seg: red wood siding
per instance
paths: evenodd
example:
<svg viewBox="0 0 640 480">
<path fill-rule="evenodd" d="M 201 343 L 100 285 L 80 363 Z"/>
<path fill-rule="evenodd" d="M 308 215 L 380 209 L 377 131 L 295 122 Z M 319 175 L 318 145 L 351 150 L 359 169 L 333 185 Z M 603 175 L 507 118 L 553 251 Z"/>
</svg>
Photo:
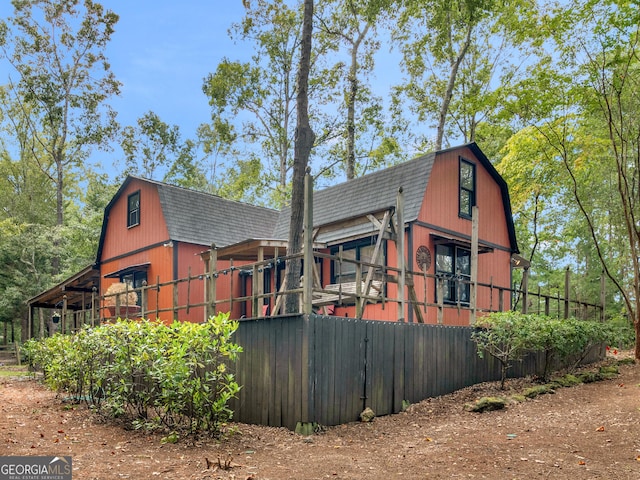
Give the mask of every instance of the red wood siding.
<svg viewBox="0 0 640 480">
<path fill-rule="evenodd" d="M 187 278 L 190 270 L 192 276 L 198 276 L 204 273 L 204 264 L 198 254 L 208 247 L 178 242 L 169 243 L 170 239 L 162 211 L 156 186 L 152 184 L 133 179 L 120 193 L 110 210 L 103 242 L 101 264 L 101 292 L 105 292 L 109 285 L 118 281 L 118 278 L 104 278 L 109 274 L 134 265 L 147 264 L 147 280 L 149 285 L 166 283 L 176 279 Z M 146 303 L 147 317 L 156 319 L 155 309 L 171 309 L 174 305 L 173 286 L 163 286 L 159 290 L 149 290 Z M 204 280 L 200 278 L 187 283 L 180 283 L 178 289 L 178 306 L 186 306 L 188 297 L 190 303 L 201 303 L 204 298 Z M 127 228 L 128 206 L 128 195 L 140 191 L 140 221 L 138 225 Z M 201 322 L 205 316 L 203 307 L 190 308 L 188 314 L 185 309 L 178 312 L 178 319 Z M 174 320 L 172 311 L 158 313 L 158 318 L 167 323 Z M 174 272 L 174 255 L 177 255 L 177 272 Z"/>
<path fill-rule="evenodd" d="M 499 186 L 468 149 L 461 149 L 438 154 L 435 160 L 422 207 L 418 217 L 420 221 L 451 231 L 459 232 L 470 237 L 471 233 L 471 219 L 459 217 L 459 179 L 459 157 L 476 164 L 476 203 L 479 214 L 479 240 L 510 248 L 510 244 L 501 192 Z"/>
<path fill-rule="evenodd" d="M 156 284 L 159 277 L 161 283 L 171 281 L 171 273 L 172 253 L 170 248 L 161 246 L 145 250 L 134 254 L 101 263 L 101 292 L 105 292 L 108 287 L 113 283 L 118 282 L 119 278 L 105 278 L 105 275 L 124 269 L 133 265 L 144 264 L 148 263 L 147 278 L 149 284 Z M 156 317 L 154 312 L 157 307 L 162 308 L 166 308 L 171 305 L 171 297 L 170 287 L 165 287 L 158 292 L 154 290 L 148 292 L 146 304 L 147 318 L 155 319 Z M 158 317 L 164 321 L 170 321 L 171 315 L 161 313 Z"/>
<path fill-rule="evenodd" d="M 133 179 L 120 194 L 110 210 L 104 240 L 101 260 L 106 260 L 156 244 L 169 241 L 169 235 L 163 215 L 156 186 L 148 183 Z M 127 227 L 127 205 L 128 195 L 140 190 L 140 223 L 132 227 Z"/>
<path fill-rule="evenodd" d="M 469 242 L 472 231 L 471 219 L 459 217 L 459 163 L 460 157 L 476 165 L 476 202 L 479 218 L 479 241 L 494 246 L 493 252 L 480 254 L 478 260 L 478 282 L 508 289 L 511 281 L 511 254 L 507 223 L 500 187 L 468 148 L 437 154 L 419 215 L 418 224 L 414 224 L 406 235 L 408 270 L 418 271 L 418 267 L 415 261 L 415 251 L 421 244 L 430 249 L 432 260 L 427 274 L 435 275 L 435 246 L 432 234 L 456 237 Z M 398 318 L 396 302 L 381 303 L 366 305 L 364 318 L 394 321 Z M 414 287 L 418 301 L 432 303 L 436 302 L 436 287 L 434 278 L 415 276 Z M 477 308 L 497 310 L 500 302 L 498 289 L 477 288 Z M 447 325 L 469 325 L 469 311 L 450 306 L 444 309 L 443 323 Z M 397 266 L 396 243 L 389 241 L 387 245 L 387 266 Z M 420 307 L 426 323 L 437 323 L 437 307 Z M 336 307 L 335 314 L 341 316 L 355 316 L 355 306 Z M 388 297 L 397 299 L 397 285 L 390 283 L 386 285 Z M 408 321 L 418 321 L 408 305 L 403 316 Z M 509 294 L 504 292 L 503 297 L 504 309 L 509 307 Z M 329 283 L 329 276 L 325 273 L 324 284 Z M 408 292 L 404 295 L 408 300 Z"/>
<path fill-rule="evenodd" d="M 501 190 L 499 186 L 470 150 L 465 148 L 437 154 L 419 217 L 419 221 L 437 228 L 416 225 L 413 229 L 413 251 L 409 253 L 413 270 L 417 270 L 415 259 L 415 250 L 421 245 L 427 246 L 432 254 L 432 263 L 427 273 L 435 274 L 435 246 L 432 235 L 456 236 L 450 232 L 460 232 L 462 239 L 471 237 L 472 229 L 472 220 L 459 216 L 459 162 L 461 157 L 475 165 L 476 179 L 476 204 L 478 208 L 478 233 L 479 241 L 496 246 L 492 252 L 480 254 L 478 260 L 478 282 L 508 288 L 511 280 L 511 258 L 510 243 Z M 485 288 L 477 288 L 477 308 L 498 309 L 498 291 Z M 446 308 L 444 314 L 444 323 L 451 325 L 469 325 L 469 311 Z M 426 317 L 427 323 L 436 323 L 437 313 L 435 308 L 427 310 Z M 435 294 L 434 279 L 428 279 L 426 288 L 427 296 Z M 423 278 L 416 278 L 416 292 L 425 292 L 425 287 Z M 504 299 L 505 307 L 509 305 L 508 294 Z"/>
</svg>

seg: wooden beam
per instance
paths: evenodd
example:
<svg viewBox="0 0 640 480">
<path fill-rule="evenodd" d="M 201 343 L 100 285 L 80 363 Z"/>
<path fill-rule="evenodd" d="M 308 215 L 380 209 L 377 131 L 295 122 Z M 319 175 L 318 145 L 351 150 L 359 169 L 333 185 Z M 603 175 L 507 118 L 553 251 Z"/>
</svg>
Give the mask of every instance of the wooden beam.
<svg viewBox="0 0 640 480">
<path fill-rule="evenodd" d="M 478 239 L 479 217 L 479 211 L 477 206 L 472 206 L 472 225 L 471 248 L 471 263 L 470 267 L 471 271 L 470 273 L 471 277 L 470 292 L 470 325 L 474 325 L 476 322 L 477 308 L 477 295 L 478 273 Z"/>
<path fill-rule="evenodd" d="M 599 318 L 602 323 L 605 319 L 604 313 L 605 314 L 606 291 L 605 273 L 602 271 L 600 282 L 600 307 Z"/>
<path fill-rule="evenodd" d="M 387 227 L 391 219 L 391 211 L 389 210 L 385 212 L 382 222 L 378 222 L 378 227 L 379 229 L 378 236 L 372 257 L 371 263 L 377 265 L 379 261 L 379 257 L 382 249 L 383 234 Z M 357 318 L 361 319 L 364 312 L 364 306 L 366 301 L 366 297 L 369 295 L 372 281 L 374 276 L 374 267 L 370 267 L 367 273 L 365 280 L 364 292 L 363 293 L 364 297 L 357 298 L 358 305 L 357 310 L 360 314 Z"/>
<path fill-rule="evenodd" d="M 399 269 L 398 280 L 398 302 L 397 307 L 398 316 L 397 320 L 400 322 L 405 322 L 405 277 L 406 273 L 405 250 L 404 217 L 404 201 L 403 188 L 399 187 L 397 195 L 396 207 L 397 239 L 396 243 L 397 251 L 397 268 Z"/>
<path fill-rule="evenodd" d="M 206 313 L 207 319 L 211 316 L 215 316 L 216 312 L 217 277 L 216 279 L 217 271 L 217 249 L 216 245 L 212 243 L 211 246 L 209 261 L 209 273 L 208 277 L 209 281 L 208 287 L 208 295 Z"/>
<path fill-rule="evenodd" d="M 570 270 L 567 266 L 565 273 L 565 287 L 564 310 L 564 319 L 568 319 L 570 314 Z"/>
<path fill-rule="evenodd" d="M 523 315 L 528 313 L 528 304 L 529 302 L 528 291 L 529 267 L 524 268 L 523 274 L 522 289 L 522 301 L 523 299 L 522 311 Z"/>
<path fill-rule="evenodd" d="M 308 166 L 305 176 L 304 192 L 305 196 L 304 217 L 303 222 L 304 226 L 303 253 L 303 292 L 302 297 L 303 309 L 303 313 L 307 315 L 313 314 L 312 305 L 313 277 L 313 217 L 313 180 Z"/>
<path fill-rule="evenodd" d="M 406 283 L 410 300 L 418 321 L 418 323 L 424 323 L 424 319 L 421 309 L 420 311 L 419 301 L 417 295 L 415 291 L 415 286 L 412 272 L 407 272 Z"/>
</svg>

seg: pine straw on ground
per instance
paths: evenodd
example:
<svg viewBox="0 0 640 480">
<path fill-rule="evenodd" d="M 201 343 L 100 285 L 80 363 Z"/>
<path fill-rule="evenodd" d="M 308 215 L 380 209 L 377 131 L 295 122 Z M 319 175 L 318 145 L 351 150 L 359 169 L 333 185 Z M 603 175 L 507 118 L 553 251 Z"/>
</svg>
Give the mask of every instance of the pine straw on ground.
<svg viewBox="0 0 640 480">
<path fill-rule="evenodd" d="M 0 433 L 2 440 L 2 455 L 72 455 L 75 480 L 123 478 L 138 479 L 172 478 L 181 479 L 258 479 L 262 480 L 311 479 L 439 479 L 462 478 L 487 479 L 574 478 L 632 480 L 640 479 L 640 366 L 623 365 L 617 378 L 557 390 L 551 394 L 508 404 L 506 409 L 479 414 L 465 410 L 464 405 L 486 396 L 512 396 L 537 383 L 532 379 L 510 379 L 505 392 L 494 382 L 477 385 L 412 405 L 403 413 L 377 418 L 372 423 L 357 423 L 325 428 L 319 434 L 303 437 L 286 429 L 231 423 L 226 440 L 200 439 L 182 439 L 176 444 L 162 443 L 163 434 L 151 435 L 102 422 L 84 407 L 66 404 L 36 381 L 17 377 L 0 377 Z"/>
</svg>

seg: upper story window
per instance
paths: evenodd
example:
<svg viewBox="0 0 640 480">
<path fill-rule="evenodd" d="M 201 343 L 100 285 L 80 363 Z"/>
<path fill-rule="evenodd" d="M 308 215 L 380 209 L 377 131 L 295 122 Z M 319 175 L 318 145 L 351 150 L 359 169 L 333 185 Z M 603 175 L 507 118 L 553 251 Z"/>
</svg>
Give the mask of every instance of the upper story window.
<svg viewBox="0 0 640 480">
<path fill-rule="evenodd" d="M 140 222 L 140 191 L 138 191 L 133 193 L 128 196 L 127 224 L 127 227 L 137 226 Z"/>
<path fill-rule="evenodd" d="M 474 164 L 460 158 L 459 169 L 459 214 L 464 217 L 471 218 L 472 214 L 472 208 L 476 203 L 476 173 Z"/>
<path fill-rule="evenodd" d="M 363 241 L 353 242 L 343 245 L 342 252 L 343 262 L 335 258 L 332 263 L 332 283 L 334 284 L 355 282 L 357 268 L 361 267 L 361 276 L 363 282 L 370 268 L 376 268 L 370 266 L 370 264 L 385 265 L 385 249 L 381 248 L 380 258 L 375 263 L 373 257 L 375 246 L 376 238 L 372 237 Z M 331 252 L 332 255 L 339 255 L 339 250 L 336 246 Z"/>
<path fill-rule="evenodd" d="M 436 275 L 443 279 L 444 283 L 443 294 L 443 301 L 446 303 L 461 303 L 468 304 L 470 300 L 471 260 L 470 251 L 453 245 L 436 245 Z"/>
</svg>

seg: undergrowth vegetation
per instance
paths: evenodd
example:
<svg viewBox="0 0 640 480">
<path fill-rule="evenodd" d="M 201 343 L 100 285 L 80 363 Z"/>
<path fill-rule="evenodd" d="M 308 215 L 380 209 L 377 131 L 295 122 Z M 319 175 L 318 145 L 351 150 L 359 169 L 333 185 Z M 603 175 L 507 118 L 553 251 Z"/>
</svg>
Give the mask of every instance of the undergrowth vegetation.
<svg viewBox="0 0 640 480">
<path fill-rule="evenodd" d="M 175 438 L 180 434 L 206 433 L 218 436 L 233 414 L 227 404 L 239 391 L 240 387 L 228 367 L 243 349 L 230 340 L 239 323 L 230 320 L 228 314 L 220 314 L 201 324 L 177 321 L 169 325 L 148 320 L 136 321 L 123 320 L 93 328 L 85 327 L 74 335 L 57 335 L 40 340 L 29 340 L 23 347 L 29 363 L 34 369 L 42 371 L 47 386 L 69 396 L 69 400 L 86 404 L 102 414 L 127 421 L 135 427 L 150 430 L 164 429 Z"/>
</svg>

